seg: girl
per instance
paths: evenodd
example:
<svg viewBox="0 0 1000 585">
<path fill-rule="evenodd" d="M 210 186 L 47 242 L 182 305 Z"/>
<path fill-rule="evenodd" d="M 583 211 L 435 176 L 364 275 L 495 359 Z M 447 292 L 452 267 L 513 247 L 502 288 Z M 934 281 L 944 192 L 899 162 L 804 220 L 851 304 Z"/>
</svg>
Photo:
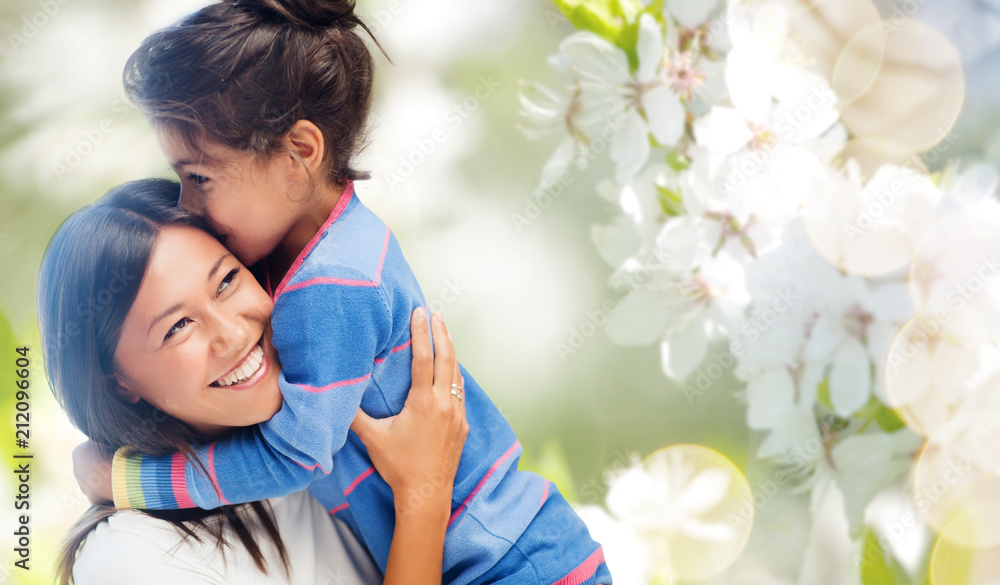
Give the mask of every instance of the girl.
<svg viewBox="0 0 1000 585">
<path fill-rule="evenodd" d="M 272 417 L 282 404 L 269 329 L 270 299 L 237 260 L 208 233 L 200 219 L 176 206 L 177 183 L 149 179 L 119 186 L 96 204 L 73 214 L 54 235 L 41 266 L 38 304 L 46 370 L 54 391 L 74 423 L 97 443 L 113 449 L 127 444 L 148 453 L 191 452 L 189 444 L 207 442 Z M 331 522 L 327 511 L 304 492 L 246 506 L 142 513 L 94 507 L 78 524 L 61 557 L 61 582 L 82 584 L 279 583 L 302 585 L 336 581 L 345 585 L 382 583 L 382 576 L 365 549 L 342 523 Z M 430 341 L 423 316 L 413 319 L 413 387 L 402 414 L 375 427 L 360 419 L 355 427 L 368 446 L 377 467 L 400 500 L 421 486 L 427 472 L 454 476 L 467 430 L 462 404 L 448 393 L 460 376 L 443 321 L 434 318 L 436 357 L 432 388 Z M 450 508 L 450 481 L 433 490 L 424 490 L 421 505 L 398 517 L 385 583 L 440 583 L 444 532 Z M 263 369 L 255 384 L 239 389 L 206 387 L 205 376 L 212 377 L 259 338 Z M 181 343 L 160 343 L 165 323 L 147 326 L 175 304 L 198 319 L 198 333 Z M 87 299 L 103 299 L 96 309 Z"/>
<path fill-rule="evenodd" d="M 426 302 L 390 230 L 357 199 L 353 183 L 368 176 L 352 167 L 352 158 L 361 145 L 371 96 L 373 60 L 357 29 L 368 30 L 353 12 L 353 2 L 325 0 L 239 0 L 213 4 L 146 39 L 125 65 L 125 89 L 151 120 L 169 161 L 182 180 L 180 203 L 205 215 L 240 261 L 258 267 L 274 302 L 273 344 L 284 367 L 280 380 L 284 404 L 273 418 L 243 433 L 200 448 L 208 473 L 201 473 L 178 455 L 154 457 L 119 451 L 114 458 L 113 495 L 117 507 L 204 508 L 277 496 L 335 476 L 316 497 L 355 530 L 382 568 L 386 567 L 396 504 L 388 485 L 375 471 L 363 445 L 348 429 L 358 407 L 373 418 L 388 417 L 400 411 L 407 393 L 410 352 L 409 314 Z M 516 469 L 522 448 L 503 417 L 471 376 L 463 371 L 465 383 L 451 389 L 467 405 L 470 430 L 455 481 L 444 556 L 445 583 L 611 583 L 600 547 L 556 488 L 542 477 Z M 253 347 L 212 383 L 217 387 L 238 388 L 253 382 L 260 369 Z M 198 333 L 199 321 L 178 310 L 165 315 L 173 344 Z M 427 477 L 428 490 L 446 480 L 438 474 Z"/>
</svg>

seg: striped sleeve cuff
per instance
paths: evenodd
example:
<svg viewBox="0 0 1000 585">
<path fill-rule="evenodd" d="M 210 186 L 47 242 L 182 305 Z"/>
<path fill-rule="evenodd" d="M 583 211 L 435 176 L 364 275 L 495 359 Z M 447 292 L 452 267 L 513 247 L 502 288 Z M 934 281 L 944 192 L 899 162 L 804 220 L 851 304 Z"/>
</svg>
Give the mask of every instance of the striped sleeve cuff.
<svg viewBox="0 0 1000 585">
<path fill-rule="evenodd" d="M 186 462 L 182 454 L 177 453 L 171 456 L 152 456 L 139 453 L 128 447 L 122 447 L 116 451 L 112 464 L 112 489 L 114 504 L 117 509 L 176 509 L 197 507 L 189 496 L 186 483 Z"/>
</svg>

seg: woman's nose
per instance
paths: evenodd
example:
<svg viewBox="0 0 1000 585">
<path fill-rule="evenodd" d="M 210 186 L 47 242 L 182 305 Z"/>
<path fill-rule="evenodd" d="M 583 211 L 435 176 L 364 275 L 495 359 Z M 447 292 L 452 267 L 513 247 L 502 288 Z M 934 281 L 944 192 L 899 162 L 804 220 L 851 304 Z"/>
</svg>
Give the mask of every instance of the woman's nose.
<svg viewBox="0 0 1000 585">
<path fill-rule="evenodd" d="M 224 357 L 245 348 L 248 342 L 249 329 L 245 320 L 233 317 L 221 316 L 215 320 L 211 342 L 211 350 L 216 357 Z"/>
</svg>

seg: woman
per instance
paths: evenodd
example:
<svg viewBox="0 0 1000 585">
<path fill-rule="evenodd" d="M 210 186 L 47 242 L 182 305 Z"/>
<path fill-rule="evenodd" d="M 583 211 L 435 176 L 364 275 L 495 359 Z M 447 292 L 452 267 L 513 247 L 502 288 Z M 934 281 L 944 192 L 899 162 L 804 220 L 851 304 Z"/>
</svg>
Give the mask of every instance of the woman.
<svg viewBox="0 0 1000 585">
<path fill-rule="evenodd" d="M 269 419 L 281 407 L 276 356 L 270 344 L 270 300 L 247 270 L 214 238 L 201 219 L 175 206 L 179 185 L 165 180 L 143 180 L 120 186 L 67 220 L 52 239 L 41 267 L 39 283 L 39 317 L 48 377 L 73 422 L 99 446 L 111 450 L 127 445 L 152 455 L 180 451 L 191 458 L 192 446 Z M 93 509 L 80 521 L 70 538 L 61 564 L 62 583 L 127 583 L 228 582 L 253 583 L 371 583 L 380 578 L 370 559 L 342 524 L 334 524 L 325 509 L 301 493 L 265 502 L 216 509 L 146 513 Z M 450 511 L 452 482 L 467 431 L 463 401 L 449 390 L 462 379 L 442 320 L 432 319 L 437 360 L 432 360 L 424 318 L 413 319 L 413 390 L 402 413 L 390 419 L 374 420 L 360 412 L 352 428 L 366 444 L 375 467 L 393 490 L 398 514 L 384 583 L 440 583 L 443 540 Z M 150 334 L 178 308 L 199 316 L 183 324 L 196 330 L 186 335 L 182 363 L 166 363 L 153 353 L 135 351 L 139 344 L 168 344 L 178 321 L 161 336 Z M 233 390 L 214 382 L 236 367 L 254 369 L 250 381 Z M 211 469 L 211 462 L 197 461 L 202 470 Z"/>
</svg>

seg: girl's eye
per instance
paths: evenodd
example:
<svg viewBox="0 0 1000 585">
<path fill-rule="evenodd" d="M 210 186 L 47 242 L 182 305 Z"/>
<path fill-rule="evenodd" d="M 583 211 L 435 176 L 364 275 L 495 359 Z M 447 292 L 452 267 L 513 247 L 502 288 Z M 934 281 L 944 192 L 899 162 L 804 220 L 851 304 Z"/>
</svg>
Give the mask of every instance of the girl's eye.
<svg viewBox="0 0 1000 585">
<path fill-rule="evenodd" d="M 232 270 L 224 277 L 219 286 L 218 293 L 221 293 L 233 283 L 239 271 L 239 267 Z"/>
<path fill-rule="evenodd" d="M 176 333 L 180 332 L 191 320 L 185 317 L 180 320 L 172 326 L 165 336 L 164 340 L 168 340 Z"/>
<path fill-rule="evenodd" d="M 203 176 L 195 174 L 189 174 L 188 178 L 196 187 L 200 187 L 204 185 L 209 179 Z"/>
</svg>

